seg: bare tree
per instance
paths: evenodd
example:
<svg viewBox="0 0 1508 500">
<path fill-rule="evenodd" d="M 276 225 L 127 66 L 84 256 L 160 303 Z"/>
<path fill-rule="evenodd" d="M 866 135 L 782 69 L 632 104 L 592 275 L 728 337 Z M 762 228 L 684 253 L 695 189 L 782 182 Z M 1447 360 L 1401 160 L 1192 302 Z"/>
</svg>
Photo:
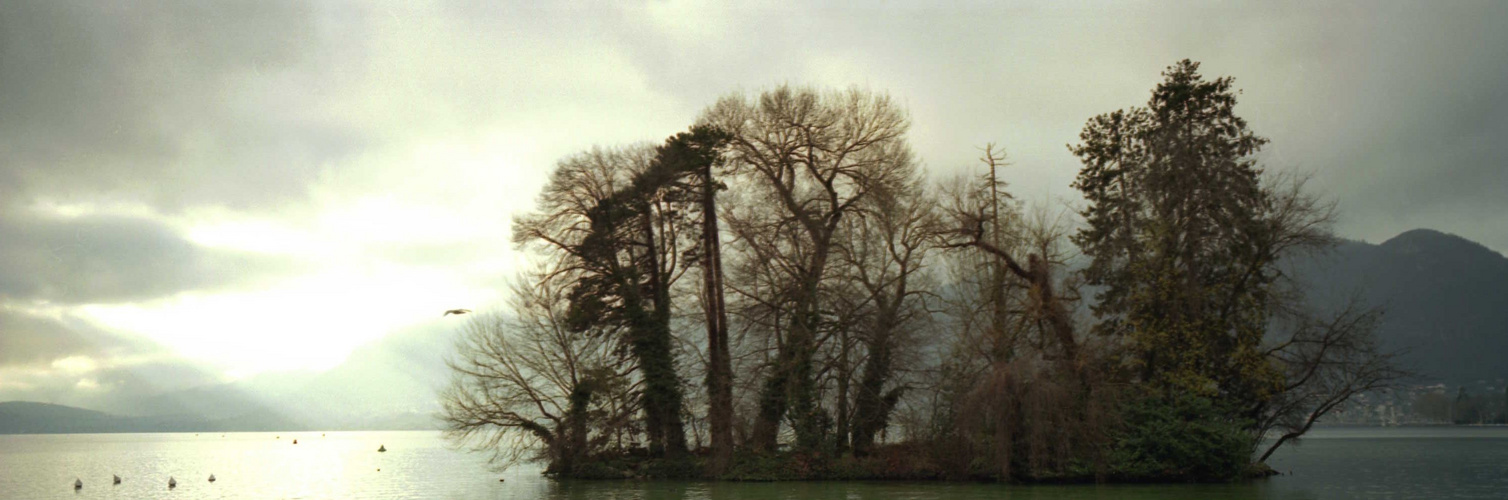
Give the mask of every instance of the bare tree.
<svg viewBox="0 0 1508 500">
<path fill-rule="evenodd" d="M 458 343 L 456 356 L 446 361 L 453 371 L 452 384 L 440 394 L 447 438 L 491 453 L 493 464 L 503 467 L 527 460 L 548 460 L 554 472 L 569 472 L 576 462 L 616 438 L 620 444 L 632 415 L 639 409 L 630 394 L 636 385 L 630 376 L 634 364 L 616 354 L 618 348 L 612 335 L 578 333 L 568 327 L 564 284 L 534 276 L 514 283 L 507 310 L 469 315 Z"/>
<path fill-rule="evenodd" d="M 728 161 L 734 173 L 747 181 L 739 185 L 756 193 L 760 202 L 779 207 L 779 211 L 751 212 L 771 217 L 754 220 L 730 217 L 734 234 L 749 237 L 738 244 L 748 258 L 767 259 L 784 277 L 785 286 L 774 290 L 789 307 L 782 322 L 776 357 L 762 388 L 752 437 L 755 450 L 774 450 L 781 421 L 790 413 L 799 447 L 810 450 L 822 441 L 829 418 L 817 404 L 817 386 L 813 364 L 823 312 L 823 288 L 841 223 L 862 200 L 909 180 L 914 170 L 911 152 L 903 136 L 910 125 L 904 112 L 886 96 L 855 89 L 844 92 L 828 93 L 782 86 L 751 99 L 740 95 L 725 97 L 705 112 L 699 122 L 716 126 L 730 134 Z"/>
<path fill-rule="evenodd" d="M 1281 446 L 1304 435 L 1323 417 L 1340 408 L 1356 395 L 1393 388 L 1412 375 L 1399 367 L 1396 361 L 1397 353 L 1380 351 L 1374 335 L 1382 314 L 1380 310 L 1363 308 L 1355 300 L 1325 320 L 1302 313 L 1288 320 L 1290 331 L 1286 337 L 1268 348 L 1263 355 L 1284 367 L 1284 385 L 1273 399 L 1261 408 L 1252 441 L 1254 449 L 1263 442 L 1263 438 L 1276 433 L 1275 437 L 1256 460 L 1263 463 Z"/>
<path fill-rule="evenodd" d="M 957 335 L 950 358 L 942 364 L 941 405 L 952 425 L 936 438 L 967 455 L 988 460 L 1003 480 L 1061 474 L 1076 461 L 1088 461 L 1101 471 L 1118 392 L 1109 373 L 1114 357 L 1107 344 L 1080 338 L 1073 312 L 1080 300 L 1074 275 L 1065 269 L 1069 255 L 1068 228 L 1061 217 L 1039 209 L 1027 217 L 1003 189 L 997 172 L 1005 158 L 991 145 L 980 160 L 990 169 L 983 177 L 953 181 L 944 191 L 942 206 L 948 217 L 946 230 L 938 232 L 953 276 L 959 278 L 944 299 Z"/>
<path fill-rule="evenodd" d="M 903 393 L 903 387 L 891 384 L 898 369 L 899 351 L 915 345 L 910 334 L 929 323 L 931 314 L 925 303 L 934 292 L 925 262 L 935 247 L 936 217 L 933 198 L 925 193 L 919 182 L 910 188 L 897 190 L 887 196 L 870 198 L 864 205 L 865 217 L 849 219 L 850 230 L 841 249 L 844 279 L 858 286 L 860 303 L 843 305 L 859 318 L 854 330 L 863 354 L 863 369 L 854 398 L 852 430 L 848 424 L 846 372 L 837 398 L 840 403 L 838 433 L 840 440 L 850 440 L 855 455 L 866 455 L 874 445 L 876 435 L 888 426 L 889 417 Z M 845 365 L 850 351 L 846 343 L 842 351 Z"/>
</svg>

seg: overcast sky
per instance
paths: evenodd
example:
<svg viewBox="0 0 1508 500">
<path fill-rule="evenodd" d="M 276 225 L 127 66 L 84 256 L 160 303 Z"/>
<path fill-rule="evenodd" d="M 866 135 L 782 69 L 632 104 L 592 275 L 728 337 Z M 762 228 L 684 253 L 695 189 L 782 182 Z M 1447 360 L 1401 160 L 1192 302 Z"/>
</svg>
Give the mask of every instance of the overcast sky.
<svg viewBox="0 0 1508 500">
<path fill-rule="evenodd" d="M 1315 191 L 1340 202 L 1340 234 L 1376 243 L 1411 228 L 1432 227 L 1508 251 L 1508 2 L 1253 3 L 1212 6 L 1047 3 L 1009 7 L 883 1 L 883 7 L 751 5 L 716 7 L 689 2 L 541 7 L 534 2 L 124 2 L 0 1 L 0 399 L 72 401 L 103 392 L 142 394 L 279 370 L 330 368 L 358 346 L 403 328 L 450 331 L 439 311 L 496 303 L 504 281 L 521 262 L 509 243 L 509 216 L 530 207 L 554 160 L 592 146 L 659 140 L 683 128 L 720 95 L 786 83 L 882 89 L 906 104 L 913 118 L 910 141 L 937 178 L 976 168 L 977 147 L 995 141 L 1012 155 L 1008 177 L 1018 197 L 1064 205 L 1076 200 L 1068 185 L 1079 166 L 1066 148 L 1090 116 L 1144 103 L 1164 68 L 1183 57 L 1201 61 L 1205 76 L 1230 75 L 1243 91 L 1237 111 L 1272 142 L 1263 155 L 1269 168 L 1311 172 Z"/>
</svg>

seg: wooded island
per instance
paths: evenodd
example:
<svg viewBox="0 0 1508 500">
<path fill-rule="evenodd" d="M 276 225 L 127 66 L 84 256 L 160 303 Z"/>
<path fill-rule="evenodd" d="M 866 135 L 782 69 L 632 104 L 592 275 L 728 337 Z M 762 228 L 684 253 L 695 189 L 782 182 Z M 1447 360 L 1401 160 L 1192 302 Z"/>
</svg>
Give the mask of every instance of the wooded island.
<svg viewBox="0 0 1508 500">
<path fill-rule="evenodd" d="M 982 479 L 1006 481 L 1220 481 L 1264 474 L 1263 461 L 1355 395 L 1389 387 L 1405 375 L 1372 338 L 1379 312 L 1360 305 L 1333 311 L 1313 308 L 1283 266 L 1295 257 L 1324 251 L 1337 240 L 1328 227 L 1335 208 L 1306 190 L 1303 176 L 1263 169 L 1255 157 L 1266 142 L 1235 114 L 1233 78 L 1204 79 L 1187 59 L 1167 69 L 1146 105 L 1092 117 L 1070 149 L 1083 165 L 1073 185 L 1085 198 L 1078 214 L 1036 209 L 1009 193 L 1007 156 L 994 144 L 983 148 L 981 173 L 933 183 L 907 143 L 908 115 L 890 96 L 858 89 L 831 91 L 783 86 L 753 95 L 730 94 L 704 110 L 690 129 L 658 144 L 594 148 L 559 161 L 533 212 L 514 219 L 513 237 L 538 265 L 516 279 L 506 309 L 470 315 L 443 404 L 449 437 L 493 454 L 499 465 L 538 459 L 561 478 L 878 479 Z"/>
</svg>

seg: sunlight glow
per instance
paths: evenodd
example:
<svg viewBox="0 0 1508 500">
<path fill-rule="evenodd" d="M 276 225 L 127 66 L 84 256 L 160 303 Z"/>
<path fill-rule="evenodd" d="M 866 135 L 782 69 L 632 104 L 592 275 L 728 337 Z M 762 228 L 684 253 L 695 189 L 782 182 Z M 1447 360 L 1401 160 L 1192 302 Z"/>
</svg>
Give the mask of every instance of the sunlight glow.
<svg viewBox="0 0 1508 500">
<path fill-rule="evenodd" d="M 375 265 L 370 274 L 348 269 L 295 279 L 271 289 L 209 295 L 190 294 L 139 305 L 99 305 L 83 307 L 84 315 L 95 321 L 154 338 L 187 357 L 223 367 L 235 374 L 247 375 L 269 370 L 328 369 L 340 363 L 356 347 L 403 327 L 442 319 L 438 313 L 448 308 L 482 302 L 493 292 L 469 288 L 444 272 L 419 271 Z"/>
</svg>

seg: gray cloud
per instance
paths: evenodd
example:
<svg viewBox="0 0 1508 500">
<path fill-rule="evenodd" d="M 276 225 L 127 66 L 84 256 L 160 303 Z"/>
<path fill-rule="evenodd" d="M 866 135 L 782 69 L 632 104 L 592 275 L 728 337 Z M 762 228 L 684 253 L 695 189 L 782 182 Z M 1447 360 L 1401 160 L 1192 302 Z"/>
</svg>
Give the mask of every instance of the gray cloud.
<svg viewBox="0 0 1508 500">
<path fill-rule="evenodd" d="M 601 62 L 604 80 L 641 78 L 648 89 L 675 104 L 660 111 L 689 123 L 697 110 L 725 92 L 787 82 L 858 83 L 890 91 L 911 106 L 917 150 L 939 173 L 968 169 L 981 143 L 998 140 L 1016 157 L 1012 178 L 1024 197 L 1075 196 L 1066 188 L 1077 166 L 1064 149 L 1090 115 L 1143 103 L 1161 68 L 1186 56 L 1205 62 L 1209 75 L 1234 75 L 1245 90 L 1242 112 L 1275 141 L 1269 150 L 1276 166 L 1316 171 L 1318 183 L 1342 202 L 1348 236 L 1382 239 L 1415 226 L 1435 226 L 1508 250 L 1508 187 L 1504 88 L 1507 5 L 1500 2 L 1165 5 L 1146 7 L 936 5 L 900 2 L 880 7 L 844 5 L 704 7 L 686 12 L 661 12 L 663 5 L 539 6 L 502 2 L 444 2 L 436 6 L 282 2 L 112 4 L 65 2 L 7 2 L 0 11 L 0 96 L 0 192 L 10 203 L 36 197 L 88 199 L 116 196 L 169 208 L 212 203 L 253 210 L 304 198 L 309 185 L 354 154 L 415 134 L 462 134 L 493 124 L 560 114 L 611 115 L 625 103 L 605 101 L 568 76 Z M 626 57 L 637 74 L 608 73 L 619 56 Z M 581 146 L 611 139 L 582 136 Z M 645 129 L 647 139 L 666 131 Z"/>
<path fill-rule="evenodd" d="M 44 367 L 56 360 L 76 356 L 99 359 L 138 354 L 157 353 L 161 349 L 150 341 L 116 334 L 103 330 L 78 318 L 69 316 L 58 318 L 35 315 L 0 307 L 0 368 L 15 367 Z"/>
<path fill-rule="evenodd" d="M 1508 252 L 1508 156 L 1508 86 L 1500 75 L 1508 74 L 1508 3 L 1464 1 L 1441 3 L 1393 2 L 1268 3 L 994 7 L 981 4 L 939 7 L 930 4 L 832 5 L 804 8 L 732 7 L 718 13 L 731 17 L 691 43 L 670 33 L 643 29 L 644 11 L 629 9 L 638 25 L 612 29 L 657 90 L 702 104 L 731 89 L 820 79 L 875 86 L 907 102 L 914 117 L 912 138 L 920 155 L 940 174 L 974 170 L 975 147 L 994 140 L 1011 152 L 1014 165 L 1007 174 L 1021 197 L 1078 199 L 1067 187 L 1079 165 L 1066 149 L 1090 116 L 1145 103 L 1163 68 L 1184 57 L 1203 62 L 1206 77 L 1233 75 L 1244 91 L 1238 111 L 1274 141 L 1267 150 L 1270 167 L 1314 172 L 1318 194 L 1341 201 L 1341 233 L 1377 242 L 1418 226 L 1451 231 Z M 699 19 L 686 23 L 695 32 Z"/>
<path fill-rule="evenodd" d="M 308 113 L 322 83 L 285 70 L 320 63 L 305 57 L 303 48 L 316 45 L 319 34 L 304 2 L 231 2 L 107 3 L 67 0 L 59 2 L 6 2 L 0 5 L 0 128 L 0 180 L 6 181 L 0 191 L 9 203 L 25 202 L 38 195 L 84 199 L 119 198 L 173 208 L 191 204 L 216 204 L 237 207 L 301 197 L 305 183 L 317 176 L 325 163 L 353 151 L 360 143 L 347 127 Z"/>
<path fill-rule="evenodd" d="M 115 411 L 130 409 L 132 402 L 166 392 L 191 388 L 219 382 L 223 377 L 213 368 L 175 356 L 162 346 L 144 338 L 106 330 L 70 314 L 57 317 L 39 315 L 0 306 L 0 400 L 24 400 L 48 402 Z M 73 359 L 73 366 L 59 366 L 58 360 Z M 125 413 L 151 413 L 138 410 Z"/>
<path fill-rule="evenodd" d="M 58 303 L 105 303 L 151 299 L 190 290 L 212 289 L 254 282 L 294 270 L 296 265 L 286 259 L 199 247 L 160 223 L 148 219 L 117 216 L 86 216 L 71 218 L 30 214 L 6 214 L 0 211 L 0 299 L 43 301 Z"/>
</svg>

